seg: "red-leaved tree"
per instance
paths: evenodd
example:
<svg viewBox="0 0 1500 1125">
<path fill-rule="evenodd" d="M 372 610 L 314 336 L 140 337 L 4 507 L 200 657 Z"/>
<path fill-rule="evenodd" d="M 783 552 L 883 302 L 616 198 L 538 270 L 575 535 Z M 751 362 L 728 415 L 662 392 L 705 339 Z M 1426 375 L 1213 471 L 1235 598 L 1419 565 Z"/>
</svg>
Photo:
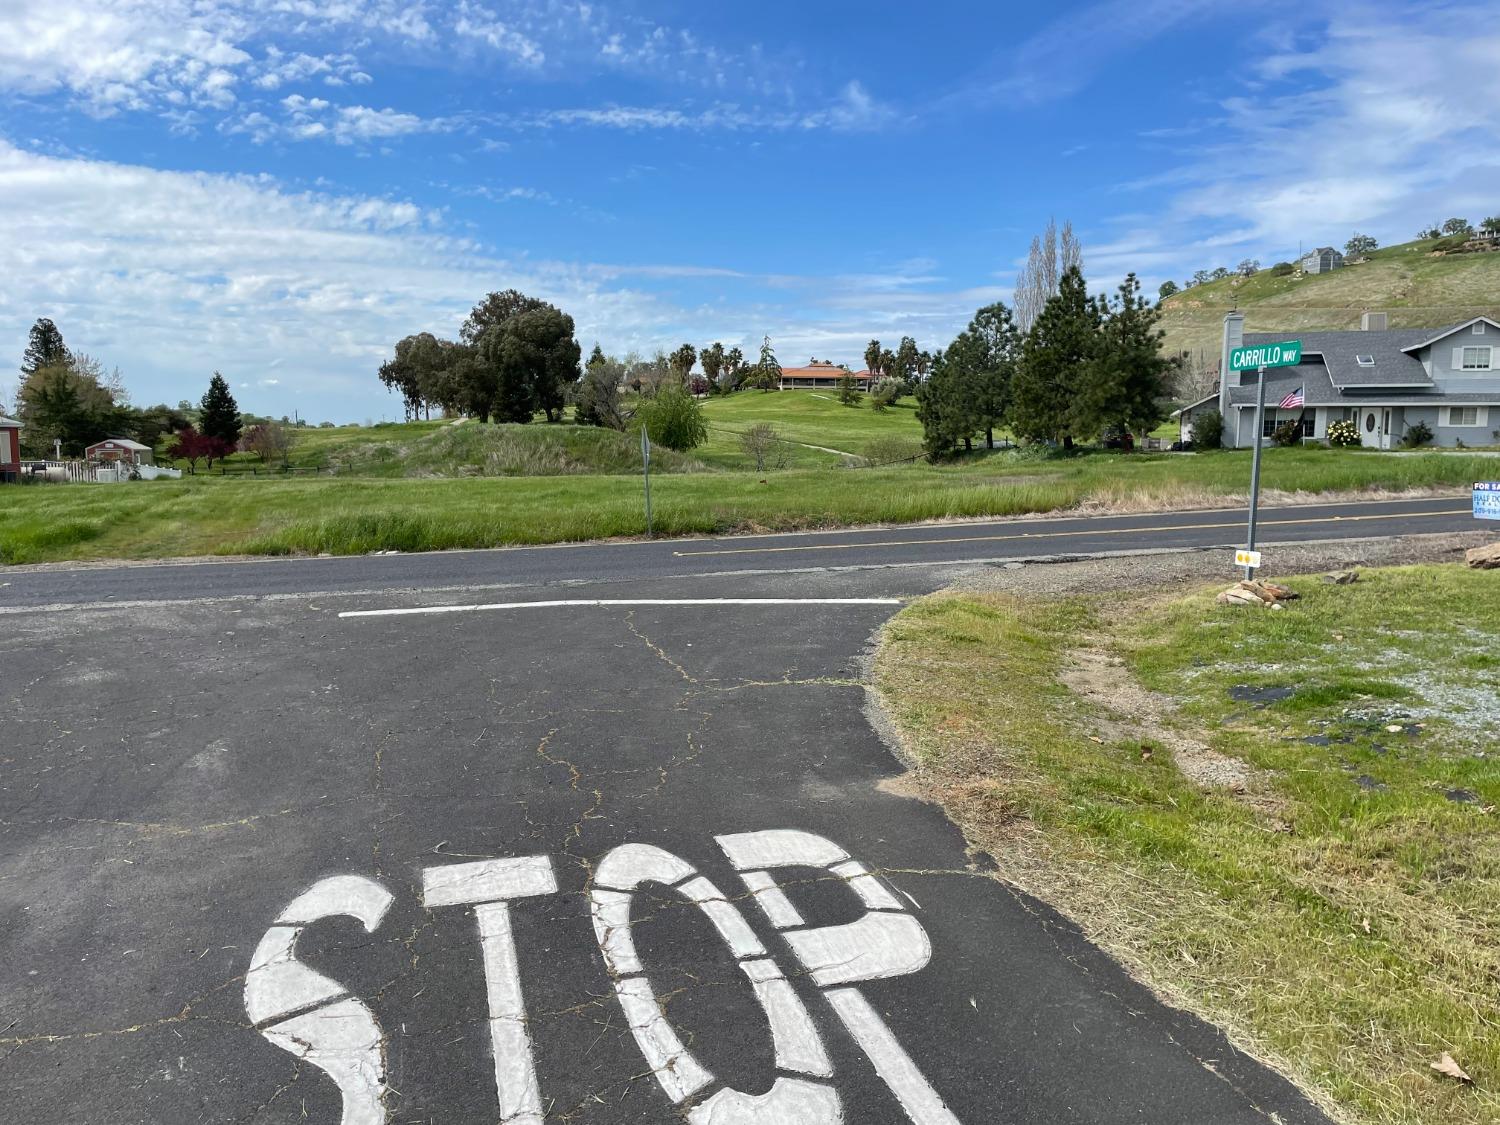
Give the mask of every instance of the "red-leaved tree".
<svg viewBox="0 0 1500 1125">
<path fill-rule="evenodd" d="M 208 436 L 201 433 L 189 424 L 178 431 L 175 441 L 167 449 L 167 455 L 174 460 L 187 460 L 192 471 L 196 471 L 196 465 L 199 460 L 204 460 L 207 467 L 211 467 L 213 461 L 227 456 L 234 451 L 233 446 L 222 439 Z"/>
</svg>

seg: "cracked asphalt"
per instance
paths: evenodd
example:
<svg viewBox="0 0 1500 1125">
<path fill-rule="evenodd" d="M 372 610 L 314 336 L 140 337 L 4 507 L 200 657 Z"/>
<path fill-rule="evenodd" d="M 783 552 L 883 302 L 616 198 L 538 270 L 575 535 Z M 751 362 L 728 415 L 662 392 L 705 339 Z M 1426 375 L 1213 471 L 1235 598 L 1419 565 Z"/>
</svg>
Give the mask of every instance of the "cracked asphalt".
<svg viewBox="0 0 1500 1125">
<path fill-rule="evenodd" d="M 337 612 L 435 601 L 394 592 L 279 596 L 7 612 L 0 628 L 0 1102 L 5 1120 L 44 1123 L 353 1122 L 328 1071 L 278 1044 L 247 1016 L 246 983 L 258 943 L 292 900 L 331 875 L 363 876 L 391 894 L 374 931 L 342 914 L 308 922 L 295 942 L 296 959 L 358 1000 L 376 1022 L 382 1119 L 395 1123 L 500 1121 L 484 953 L 472 908 L 423 905 L 424 870 L 494 858 L 548 856 L 557 891 L 513 900 L 508 915 L 542 1113 L 547 1122 L 790 1121 L 790 1116 L 699 1113 L 717 1089 L 764 1093 L 785 1071 L 767 1013 L 721 931 L 681 892 L 651 881 L 635 889 L 629 930 L 663 1021 L 712 1081 L 675 1106 L 631 1031 L 591 918 L 590 893 L 603 858 L 626 843 L 665 849 L 714 883 L 790 982 L 825 1049 L 845 1122 L 913 1121 L 899 1094 L 913 1082 L 867 1054 L 731 864 L 715 837 L 788 828 L 827 839 L 879 877 L 887 917 L 914 917 L 931 949 L 924 965 L 854 983 L 949 1115 L 963 1122 L 1221 1124 L 1324 1121 L 1285 1080 L 1233 1049 L 1217 1030 L 1159 1003 L 1048 908 L 1008 887 L 986 856 L 971 853 L 940 811 L 884 787 L 903 767 L 867 722 L 861 658 L 894 605 L 584 607 L 340 620 Z M 596 583 L 581 598 L 913 597 L 943 583 L 941 570 L 905 569 L 778 575 Z M 840 928 L 867 915 L 850 874 L 807 865 L 777 876 L 808 928 Z M 558 596 L 540 586 L 513 590 L 513 601 Z"/>
</svg>

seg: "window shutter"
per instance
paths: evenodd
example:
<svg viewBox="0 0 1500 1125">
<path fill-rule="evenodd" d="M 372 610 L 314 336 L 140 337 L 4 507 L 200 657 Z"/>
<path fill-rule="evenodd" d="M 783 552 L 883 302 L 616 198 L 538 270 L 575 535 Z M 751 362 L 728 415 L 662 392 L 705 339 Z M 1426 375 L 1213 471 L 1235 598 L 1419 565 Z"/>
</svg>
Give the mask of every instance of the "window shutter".
<svg viewBox="0 0 1500 1125">
<path fill-rule="evenodd" d="M 1453 407 L 1442 407 L 1441 414 L 1440 425 L 1449 426 L 1453 425 Z"/>
<path fill-rule="evenodd" d="M 1477 415 L 1476 424 L 1481 427 L 1488 426 L 1489 407 L 1478 407 L 1476 411 Z"/>
<path fill-rule="evenodd" d="M 1463 367 L 1463 348 L 1460 346 L 1453 349 L 1452 369 L 1456 371 L 1461 371 Z"/>
</svg>

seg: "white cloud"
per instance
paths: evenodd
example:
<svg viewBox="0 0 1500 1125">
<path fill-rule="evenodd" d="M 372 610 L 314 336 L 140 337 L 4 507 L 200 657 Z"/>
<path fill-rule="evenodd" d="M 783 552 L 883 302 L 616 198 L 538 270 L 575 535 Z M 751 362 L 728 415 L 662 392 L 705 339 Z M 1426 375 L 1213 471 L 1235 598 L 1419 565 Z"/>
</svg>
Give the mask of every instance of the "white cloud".
<svg viewBox="0 0 1500 1125">
<path fill-rule="evenodd" d="M 246 134 L 257 144 L 280 139 L 299 141 L 326 139 L 345 145 L 390 139 L 418 133 L 447 131 L 455 125 L 448 119 L 426 119 L 389 108 L 378 109 L 361 105 L 337 105 L 324 98 L 293 93 L 282 98 L 279 104 L 284 116 L 281 120 L 276 120 L 257 110 L 224 121 L 219 127 L 226 134 Z"/>
<path fill-rule="evenodd" d="M 80 0 L 61 5 L 43 0 L 10 0 L 0 18 L 0 87 L 35 94 L 66 90 L 99 111 L 145 107 L 172 92 L 216 106 L 232 103 L 235 71 L 251 57 L 235 43 L 247 27 L 237 14 L 209 5 L 201 8 L 187 0 Z"/>
<path fill-rule="evenodd" d="M 1242 256 L 1270 261 L 1293 256 L 1298 245 L 1341 244 L 1357 229 L 1389 243 L 1411 240 L 1420 226 L 1455 213 L 1476 219 L 1495 210 L 1500 158 L 1500 29 L 1494 25 L 1492 8 L 1482 5 L 1413 8 L 1402 13 L 1343 7 L 1312 26 L 1273 24 L 1247 54 L 1259 61 L 1244 92 L 1223 100 L 1213 114 L 1212 127 L 1176 142 L 1185 145 L 1177 163 L 1131 188 L 1166 198 L 1149 225 L 1133 221 L 1129 230 L 1087 255 L 1090 271 L 1155 270 L 1178 279 L 1201 267 L 1231 266 Z"/>
<path fill-rule="evenodd" d="M 510 57 L 525 67 L 540 67 L 546 60 L 545 52 L 537 42 L 503 22 L 490 9 L 461 0 L 453 27 L 456 35 L 481 42 Z"/>
<path fill-rule="evenodd" d="M 653 130 L 695 132 L 781 131 L 826 129 L 837 132 L 859 132 L 875 130 L 901 119 L 897 111 L 873 98 L 857 80 L 847 84 L 836 100 L 822 108 L 807 111 L 718 102 L 703 108 L 617 105 L 550 109 L 498 119 L 500 124 L 520 129 L 579 126 L 635 131 Z"/>
<path fill-rule="evenodd" d="M 935 278 L 935 263 L 917 260 L 878 274 L 837 280 L 755 278 L 728 267 L 671 263 L 632 265 L 501 260 L 476 244 L 444 233 L 439 218 L 407 201 L 289 191 L 268 177 L 196 174 L 32 153 L 0 139 L 0 337 L 21 341 L 36 316 L 56 318 L 70 343 L 121 367 L 138 403 L 191 397 L 214 368 L 251 387 L 242 405 L 258 412 L 285 413 L 294 398 L 304 413 L 335 418 L 363 417 L 391 407 L 373 374 L 395 339 L 420 329 L 452 334 L 471 305 L 486 291 L 513 286 L 555 302 L 575 317 L 580 341 L 620 351 L 719 338 L 752 348 L 767 331 L 788 356 L 809 350 L 856 362 L 869 336 L 915 335 L 926 347 L 943 343 L 994 290 L 937 291 L 920 287 Z M 690 299 L 680 304 L 672 293 L 680 283 Z"/>
<path fill-rule="evenodd" d="M 564 263 L 515 264 L 486 255 L 474 243 L 444 235 L 429 214 L 406 201 L 289 192 L 268 178 L 164 172 L 136 166 L 37 155 L 0 140 L 0 336 L 21 340 L 37 315 L 57 318 L 71 342 L 122 367 L 137 401 L 178 401 L 217 368 L 231 378 L 256 383 L 275 365 L 279 386 L 256 389 L 243 405 L 265 411 L 297 394 L 308 408 L 336 417 L 362 416 L 386 402 L 373 373 L 395 339 L 423 329 L 452 334 L 469 307 L 487 290 L 514 286 L 556 302 L 576 317 L 582 338 L 641 348 L 684 333 L 682 311 L 648 293 L 620 285 L 611 269 Z"/>
</svg>

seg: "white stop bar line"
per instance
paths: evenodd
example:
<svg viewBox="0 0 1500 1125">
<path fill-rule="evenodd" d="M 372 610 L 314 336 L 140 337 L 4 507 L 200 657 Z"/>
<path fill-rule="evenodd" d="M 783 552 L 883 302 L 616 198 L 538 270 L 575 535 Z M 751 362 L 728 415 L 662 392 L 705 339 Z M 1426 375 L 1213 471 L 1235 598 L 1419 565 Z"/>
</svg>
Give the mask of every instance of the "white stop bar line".
<svg viewBox="0 0 1500 1125">
<path fill-rule="evenodd" d="M 900 605 L 903 599 L 890 597 L 865 598 L 729 598 L 667 599 L 582 599 L 409 607 L 339 612 L 338 618 L 352 618 L 552 608 L 593 607 L 679 606 L 790 606 L 813 605 Z"/>
</svg>

